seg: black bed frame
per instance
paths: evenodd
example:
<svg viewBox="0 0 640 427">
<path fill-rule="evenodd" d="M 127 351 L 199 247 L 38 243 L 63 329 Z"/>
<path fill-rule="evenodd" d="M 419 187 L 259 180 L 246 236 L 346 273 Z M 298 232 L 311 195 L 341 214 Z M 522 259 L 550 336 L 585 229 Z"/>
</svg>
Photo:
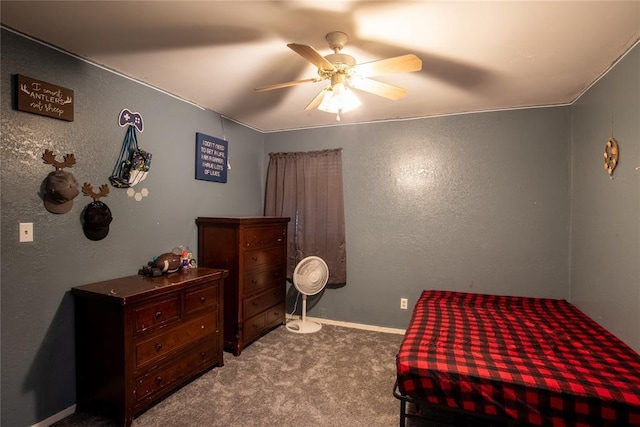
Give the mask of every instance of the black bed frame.
<svg viewBox="0 0 640 427">
<path fill-rule="evenodd" d="M 525 425 L 517 422 L 516 420 L 498 416 L 493 416 L 479 413 L 457 408 L 452 408 L 423 401 L 401 394 L 398 388 L 398 383 L 396 380 L 393 390 L 393 394 L 400 402 L 400 427 L 406 427 L 407 419 L 416 419 L 424 421 L 420 426 L 433 426 L 442 427 L 446 426 L 455 427 L 525 427 Z"/>
</svg>

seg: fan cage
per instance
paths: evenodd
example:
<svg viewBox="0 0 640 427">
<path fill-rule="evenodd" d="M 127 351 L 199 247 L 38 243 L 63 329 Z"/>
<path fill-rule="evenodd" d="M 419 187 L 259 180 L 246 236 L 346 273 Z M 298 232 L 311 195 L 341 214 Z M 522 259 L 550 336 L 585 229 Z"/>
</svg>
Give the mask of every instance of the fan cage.
<svg viewBox="0 0 640 427">
<path fill-rule="evenodd" d="M 293 284 L 299 292 L 305 295 L 314 295 L 320 292 L 324 287 L 328 280 L 329 273 L 327 265 L 322 258 L 315 256 L 309 256 L 302 260 L 296 267 L 293 274 Z"/>
</svg>

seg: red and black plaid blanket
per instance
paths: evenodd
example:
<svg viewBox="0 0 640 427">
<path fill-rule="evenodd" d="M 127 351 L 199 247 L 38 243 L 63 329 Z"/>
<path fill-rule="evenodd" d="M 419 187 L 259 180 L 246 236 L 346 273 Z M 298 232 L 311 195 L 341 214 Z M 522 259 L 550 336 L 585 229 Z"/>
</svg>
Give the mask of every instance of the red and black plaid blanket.
<svg viewBox="0 0 640 427">
<path fill-rule="evenodd" d="M 435 404 L 514 419 L 524 424 L 543 426 L 591 427 L 598 426 L 640 426 L 640 356 L 630 348 L 571 304 L 564 300 L 486 295 L 444 291 L 424 291 L 414 309 L 411 322 L 406 332 L 397 357 L 397 374 L 399 391 L 406 396 Z"/>
</svg>

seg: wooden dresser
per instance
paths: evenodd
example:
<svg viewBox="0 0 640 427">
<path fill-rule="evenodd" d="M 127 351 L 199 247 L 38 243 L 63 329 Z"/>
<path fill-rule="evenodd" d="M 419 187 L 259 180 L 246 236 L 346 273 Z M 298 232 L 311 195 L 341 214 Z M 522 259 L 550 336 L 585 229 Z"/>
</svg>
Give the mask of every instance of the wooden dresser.
<svg viewBox="0 0 640 427">
<path fill-rule="evenodd" d="M 244 347 L 275 327 L 285 322 L 287 239 L 287 226 L 290 218 L 269 217 L 204 218 L 200 217 L 195 220 L 198 227 L 198 265 L 229 270 L 228 280 L 225 281 L 224 300 L 224 348 L 238 357 Z"/>
<path fill-rule="evenodd" d="M 131 425 L 133 418 L 178 387 L 211 367 L 223 365 L 222 318 L 223 281 L 228 271 L 203 268 L 191 268 L 157 277 L 131 276 L 71 288 L 75 301 L 77 400 L 78 410 L 90 409 L 108 413 L 125 426 Z"/>
</svg>

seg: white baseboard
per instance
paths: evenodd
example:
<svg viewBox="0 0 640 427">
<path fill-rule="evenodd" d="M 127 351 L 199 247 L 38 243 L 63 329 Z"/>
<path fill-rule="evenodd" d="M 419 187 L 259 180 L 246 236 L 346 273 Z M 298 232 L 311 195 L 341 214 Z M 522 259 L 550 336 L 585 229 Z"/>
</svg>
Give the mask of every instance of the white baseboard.
<svg viewBox="0 0 640 427">
<path fill-rule="evenodd" d="M 65 418 L 71 415 L 76 412 L 76 406 L 75 404 L 71 406 L 56 414 L 55 414 L 48 418 L 33 425 L 32 427 L 48 427 Z"/>
<path fill-rule="evenodd" d="M 383 327 L 379 326 L 362 324 L 349 322 L 339 321 L 321 318 L 306 316 L 309 321 L 313 321 L 318 323 L 344 327 L 373 331 L 387 333 L 405 335 L 405 329 Z M 287 314 L 287 320 L 300 319 L 301 316 Z"/>
</svg>

